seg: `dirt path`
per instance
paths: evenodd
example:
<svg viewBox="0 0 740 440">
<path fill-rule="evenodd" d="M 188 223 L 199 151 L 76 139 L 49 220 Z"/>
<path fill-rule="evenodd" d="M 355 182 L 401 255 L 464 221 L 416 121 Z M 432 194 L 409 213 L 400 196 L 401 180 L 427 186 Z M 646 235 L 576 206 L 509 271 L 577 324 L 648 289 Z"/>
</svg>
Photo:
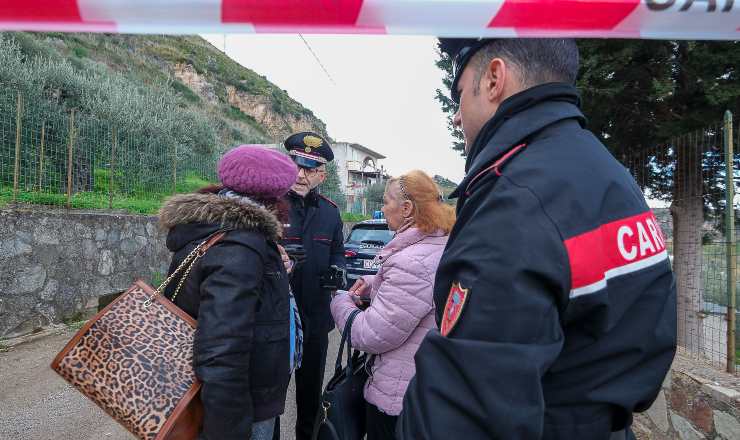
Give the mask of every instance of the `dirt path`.
<svg viewBox="0 0 740 440">
<path fill-rule="evenodd" d="M 0 440 L 133 440 L 133 436 L 54 373 L 49 366 L 53 358 L 72 336 L 73 331 L 61 330 L 56 334 L 14 347 L 8 351 L 0 353 Z M 294 389 L 291 382 L 285 413 L 281 418 L 282 439 L 293 439 L 293 426 L 295 422 Z M 333 365 L 338 343 L 338 332 L 331 333 L 327 366 Z M 327 368 L 327 380 L 332 371 Z"/>
</svg>

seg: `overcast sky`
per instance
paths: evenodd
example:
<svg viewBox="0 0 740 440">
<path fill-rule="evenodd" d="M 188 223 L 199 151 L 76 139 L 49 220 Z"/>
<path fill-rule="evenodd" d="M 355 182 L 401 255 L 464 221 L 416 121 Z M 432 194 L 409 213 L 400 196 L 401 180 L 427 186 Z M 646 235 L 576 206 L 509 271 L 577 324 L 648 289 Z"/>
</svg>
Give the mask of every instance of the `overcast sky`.
<svg viewBox="0 0 740 440">
<path fill-rule="evenodd" d="M 244 35 L 228 34 L 225 40 L 226 53 L 239 63 L 257 72 L 288 92 L 290 96 L 311 110 L 326 124 L 329 135 L 336 140 L 359 143 L 388 157 L 381 161 L 393 176 L 415 168 L 459 182 L 464 174 L 464 160 L 451 149 L 452 139 L 446 127 L 445 116 L 434 97 L 436 88 L 442 88 L 441 73 L 435 66 L 435 41 L 432 37 L 390 36 L 324 36 L 308 35 L 304 37 L 319 58 L 333 80 L 331 81 L 298 35 Z M 224 35 L 203 35 L 220 50 L 224 48 Z"/>
</svg>

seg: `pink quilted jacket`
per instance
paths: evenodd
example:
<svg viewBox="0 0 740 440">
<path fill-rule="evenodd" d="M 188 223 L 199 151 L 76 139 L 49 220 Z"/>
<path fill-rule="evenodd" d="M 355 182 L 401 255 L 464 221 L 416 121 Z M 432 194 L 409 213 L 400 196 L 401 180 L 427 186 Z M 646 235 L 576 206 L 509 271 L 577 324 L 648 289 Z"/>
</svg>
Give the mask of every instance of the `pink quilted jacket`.
<svg viewBox="0 0 740 440">
<path fill-rule="evenodd" d="M 365 387 L 364 394 L 366 400 L 387 414 L 396 416 L 401 412 L 403 398 L 410 380 L 415 374 L 414 356 L 421 342 L 429 330 L 436 327 L 434 316 L 433 287 L 436 270 L 448 238 L 441 231 L 426 235 L 415 227 L 396 235 L 377 257 L 382 265 L 377 275 L 363 277 L 370 286 L 371 305 L 356 317 L 352 327 L 352 346 L 358 349 L 376 355 L 372 370 L 372 374 Z M 350 314 L 356 307 L 349 295 L 337 295 L 331 303 L 331 310 L 338 328 L 343 328 Z"/>
</svg>

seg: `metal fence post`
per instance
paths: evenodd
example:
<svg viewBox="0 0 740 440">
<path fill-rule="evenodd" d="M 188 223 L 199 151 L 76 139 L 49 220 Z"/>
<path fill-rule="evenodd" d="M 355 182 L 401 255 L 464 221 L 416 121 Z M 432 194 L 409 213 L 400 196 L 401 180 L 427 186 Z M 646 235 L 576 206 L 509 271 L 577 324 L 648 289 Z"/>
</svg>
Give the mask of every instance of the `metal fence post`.
<svg viewBox="0 0 740 440">
<path fill-rule="evenodd" d="M 68 155 L 67 180 L 67 201 L 66 205 L 69 210 L 71 208 L 72 192 L 72 184 L 73 162 L 74 129 L 74 117 L 75 111 L 73 108 L 70 113 L 69 130 Z"/>
<path fill-rule="evenodd" d="M 20 158 L 22 126 L 21 128 L 22 120 L 22 96 L 20 90 L 17 95 L 17 104 L 16 127 L 16 135 L 15 152 L 14 167 L 13 190 L 13 196 L 12 201 L 17 203 L 17 199 L 19 188 Z"/>
<path fill-rule="evenodd" d="M 109 187 L 109 209 L 112 209 L 113 205 L 113 191 L 115 168 L 116 149 L 117 139 L 117 134 L 116 129 L 114 126 L 112 129 L 111 158 L 110 166 Z"/>
<path fill-rule="evenodd" d="M 176 189 L 177 181 L 177 144 L 174 145 L 173 167 L 173 186 L 172 193 L 175 194 L 177 193 L 177 187 Z"/>
<path fill-rule="evenodd" d="M 726 188 L 726 232 L 727 250 L 726 254 L 727 262 L 727 282 L 728 300 L 727 315 L 727 371 L 735 374 L 735 349 L 736 345 L 735 336 L 736 281 L 737 272 L 736 261 L 736 241 L 734 225 L 735 221 L 734 210 L 734 163 L 732 114 L 728 109 L 724 116 L 724 127 L 723 131 L 726 168 L 725 184 Z"/>
<path fill-rule="evenodd" d="M 43 172 L 45 148 L 45 121 L 42 121 L 41 137 L 40 142 L 40 152 L 38 174 L 38 191 L 41 192 L 43 187 Z"/>
</svg>

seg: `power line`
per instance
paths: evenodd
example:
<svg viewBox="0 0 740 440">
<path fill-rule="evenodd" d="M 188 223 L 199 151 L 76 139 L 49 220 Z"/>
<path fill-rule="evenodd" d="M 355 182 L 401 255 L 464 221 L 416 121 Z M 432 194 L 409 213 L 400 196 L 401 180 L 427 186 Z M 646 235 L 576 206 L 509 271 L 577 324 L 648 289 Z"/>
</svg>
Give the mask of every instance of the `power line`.
<svg viewBox="0 0 740 440">
<path fill-rule="evenodd" d="M 302 40 L 319 65 L 326 75 L 331 83 L 336 86 L 336 82 L 334 81 L 332 77 L 319 58 L 310 45 L 303 36 L 302 34 L 299 34 L 299 36 Z"/>
</svg>

